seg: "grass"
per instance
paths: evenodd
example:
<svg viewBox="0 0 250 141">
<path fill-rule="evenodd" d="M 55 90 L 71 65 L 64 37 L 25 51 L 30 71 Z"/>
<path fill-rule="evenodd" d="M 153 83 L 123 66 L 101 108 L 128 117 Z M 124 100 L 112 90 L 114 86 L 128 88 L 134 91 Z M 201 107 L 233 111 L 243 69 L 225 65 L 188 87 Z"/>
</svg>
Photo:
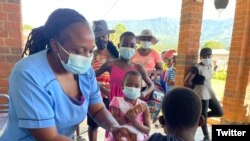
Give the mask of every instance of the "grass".
<svg viewBox="0 0 250 141">
<path fill-rule="evenodd" d="M 225 87 L 225 80 L 222 80 L 212 79 L 211 84 L 212 82 L 212 86 L 214 90 L 219 101 L 222 101 L 223 99 Z"/>
</svg>

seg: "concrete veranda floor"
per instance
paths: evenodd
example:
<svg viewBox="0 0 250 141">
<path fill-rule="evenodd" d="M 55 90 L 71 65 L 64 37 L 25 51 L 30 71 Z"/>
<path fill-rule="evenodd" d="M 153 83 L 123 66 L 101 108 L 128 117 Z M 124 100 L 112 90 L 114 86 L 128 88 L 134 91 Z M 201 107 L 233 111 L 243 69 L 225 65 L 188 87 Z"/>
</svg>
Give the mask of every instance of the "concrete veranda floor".
<svg viewBox="0 0 250 141">
<path fill-rule="evenodd" d="M 88 126 L 86 122 L 86 119 L 82 124 L 81 122 L 80 129 L 81 137 L 82 137 L 88 141 L 88 135 L 87 130 Z M 203 135 L 201 129 L 202 128 L 198 128 L 196 133 L 195 140 L 196 141 L 201 141 L 203 139 Z M 98 131 L 98 141 L 104 141 L 104 138 L 105 130 L 101 128 L 99 128 Z M 159 133 L 164 133 L 162 128 L 155 128 L 155 127 L 152 123 L 151 128 L 150 135 L 154 133 L 161 132 Z M 210 137 L 211 135 L 211 125 L 208 125 L 209 129 Z"/>
<path fill-rule="evenodd" d="M 85 141 L 88 141 L 88 135 L 87 130 L 88 126 L 86 122 L 87 120 L 84 121 L 84 122 L 80 124 L 80 129 L 81 137 L 85 139 L 87 140 Z M 98 131 L 98 141 L 104 141 L 104 138 L 105 130 L 101 128 L 99 128 Z M 203 139 L 203 135 L 201 129 L 202 128 L 198 128 L 195 138 L 196 141 L 201 141 Z M 163 133 L 163 129 L 161 128 L 155 128 L 155 127 L 152 123 L 151 128 L 151 130 L 150 135 L 154 133 L 161 132 L 159 133 Z M 209 129 L 210 135 L 211 137 L 211 125 L 209 125 Z M 2 123 L 0 121 L 0 125 L 3 125 L 1 124 L 7 122 L 6 121 L 2 121 Z M 1 135 L 1 129 L 0 131 L 0 137 Z M 1 126 L 0 128 L 2 128 Z"/>
</svg>

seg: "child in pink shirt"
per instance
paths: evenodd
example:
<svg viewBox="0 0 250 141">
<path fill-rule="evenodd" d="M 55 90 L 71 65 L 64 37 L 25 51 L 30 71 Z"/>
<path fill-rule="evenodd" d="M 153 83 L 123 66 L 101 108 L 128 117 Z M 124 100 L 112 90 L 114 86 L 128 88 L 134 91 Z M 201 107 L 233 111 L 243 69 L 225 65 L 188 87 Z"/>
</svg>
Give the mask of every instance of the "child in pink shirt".
<svg viewBox="0 0 250 141">
<path fill-rule="evenodd" d="M 130 130 L 134 133 L 136 134 L 137 141 L 142 141 L 146 139 L 149 133 L 150 129 L 150 114 L 149 109 L 146 103 L 143 101 L 139 99 L 140 95 L 142 77 L 140 73 L 137 71 L 130 71 L 126 73 L 123 83 L 123 89 L 124 97 L 114 97 L 111 102 L 110 105 L 110 109 L 112 114 L 116 119 L 119 123 L 121 125 L 128 128 Z M 113 137 L 111 133 L 109 133 L 107 139 L 106 137 L 106 141 L 114 141 Z"/>
</svg>

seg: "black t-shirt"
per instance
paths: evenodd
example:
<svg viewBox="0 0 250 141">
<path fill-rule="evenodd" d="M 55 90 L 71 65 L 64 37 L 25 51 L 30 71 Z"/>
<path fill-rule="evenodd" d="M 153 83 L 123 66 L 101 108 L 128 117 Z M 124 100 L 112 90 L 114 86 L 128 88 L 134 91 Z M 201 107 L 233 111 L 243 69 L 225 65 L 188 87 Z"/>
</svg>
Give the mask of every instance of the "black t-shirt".
<svg viewBox="0 0 250 141">
<path fill-rule="evenodd" d="M 199 74 L 199 68 L 198 70 L 197 66 L 192 66 L 191 69 L 191 73 L 195 75 Z"/>
<path fill-rule="evenodd" d="M 192 84 L 195 85 L 204 85 L 204 83 L 205 77 L 202 75 L 200 75 L 200 70 L 199 72 L 198 66 L 193 66 L 192 68 L 191 66 L 191 71 L 190 72 L 195 75 L 195 76 L 192 81 Z"/>
<path fill-rule="evenodd" d="M 155 133 L 147 140 L 150 141 L 182 141 L 182 140 L 174 136 L 170 135 L 165 135 L 165 136 L 160 133 Z"/>
</svg>

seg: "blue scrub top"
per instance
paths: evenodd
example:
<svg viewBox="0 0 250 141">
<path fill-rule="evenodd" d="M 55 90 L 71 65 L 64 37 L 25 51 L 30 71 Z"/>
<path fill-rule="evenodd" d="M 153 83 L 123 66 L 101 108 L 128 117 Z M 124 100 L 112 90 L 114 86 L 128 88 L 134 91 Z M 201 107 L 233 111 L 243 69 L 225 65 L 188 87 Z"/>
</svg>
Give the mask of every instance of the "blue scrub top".
<svg viewBox="0 0 250 141">
<path fill-rule="evenodd" d="M 47 50 L 44 50 L 21 60 L 15 65 L 10 77 L 9 84 L 9 93 L 10 99 L 9 114 L 9 118 L 7 127 L 0 139 L 0 141 L 36 141 L 34 139 L 27 129 L 32 128 L 39 128 L 56 127 L 58 132 L 61 134 L 69 137 L 73 135 L 77 125 L 83 121 L 86 116 L 89 105 L 94 104 L 101 103 L 102 99 L 100 93 L 98 84 L 95 77 L 95 74 L 92 67 L 84 74 L 78 75 L 80 89 L 84 98 L 83 104 L 75 104 L 66 94 L 57 80 L 47 60 Z"/>
</svg>

